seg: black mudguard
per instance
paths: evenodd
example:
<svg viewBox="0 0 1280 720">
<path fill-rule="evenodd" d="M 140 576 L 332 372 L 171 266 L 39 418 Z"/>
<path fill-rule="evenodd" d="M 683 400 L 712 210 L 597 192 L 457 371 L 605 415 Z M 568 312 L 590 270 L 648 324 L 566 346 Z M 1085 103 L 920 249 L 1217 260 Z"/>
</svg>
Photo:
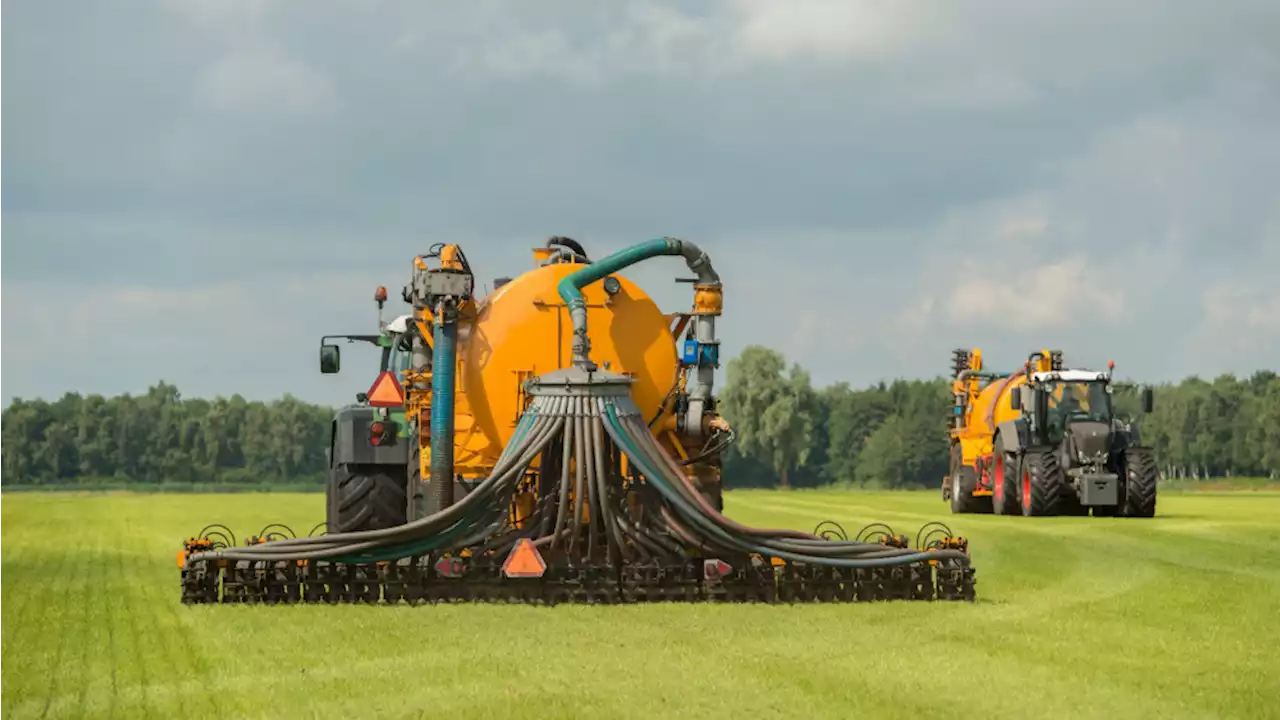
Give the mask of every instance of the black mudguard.
<svg viewBox="0 0 1280 720">
<path fill-rule="evenodd" d="M 392 465 L 402 469 L 406 466 L 409 455 L 409 439 L 402 437 L 392 437 L 388 443 L 376 446 L 369 443 L 370 425 L 381 415 L 378 408 L 357 405 L 341 408 L 335 415 L 331 428 L 329 467 L 354 464 L 365 465 Z"/>
</svg>

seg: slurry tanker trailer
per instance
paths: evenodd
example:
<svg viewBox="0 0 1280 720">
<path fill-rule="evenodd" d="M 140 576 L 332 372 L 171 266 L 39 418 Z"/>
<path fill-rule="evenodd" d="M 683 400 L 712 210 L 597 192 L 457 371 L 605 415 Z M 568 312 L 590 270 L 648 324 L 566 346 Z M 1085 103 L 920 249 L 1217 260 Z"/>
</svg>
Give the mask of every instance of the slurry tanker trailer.
<svg viewBox="0 0 1280 720">
<path fill-rule="evenodd" d="M 1156 503 L 1157 467 L 1151 448 L 1143 444 L 1137 423 L 1117 417 L 1112 404 L 1114 362 L 1104 371 L 1064 368 L 1061 350 L 1033 352 L 1022 368 L 1012 373 L 994 373 L 983 370 L 981 349 L 953 351 L 953 401 L 949 433 L 950 471 L 942 485 L 943 499 L 949 501 L 953 513 L 989 512 L 1030 516 L 1071 515 L 1153 517 Z M 1152 391 L 1148 386 L 1141 391 L 1141 410 L 1148 414 L 1152 408 Z"/>
<path fill-rule="evenodd" d="M 712 386 L 720 358 L 716 322 L 723 305 L 722 282 L 707 254 L 691 241 L 661 237 L 593 261 L 577 241 L 556 237 L 534 251 L 536 266 L 477 298 L 474 272 L 461 246 L 440 244 L 414 259 L 402 297 L 412 311 L 381 327 L 377 335 L 336 336 L 382 348 L 378 378 L 355 405 L 338 410 L 332 422 L 325 521 L 300 538 L 284 525 L 272 525 L 238 543 L 228 527 L 213 524 L 186 540 L 178 553 L 183 603 L 411 603 L 476 600 L 516 602 L 773 601 L 973 600 L 975 583 L 966 540 L 939 523 L 926 524 L 912 539 L 876 522 L 850 538 L 836 523 L 822 523 L 812 533 L 747 527 L 722 515 L 720 454 L 734 438 L 733 428 L 718 414 Z M 643 288 L 619 273 L 636 263 L 660 256 L 681 257 L 694 277 L 692 308 L 665 315 Z M 321 371 L 340 370 L 339 344 L 326 336 L 320 350 Z M 375 294 L 380 314 L 388 295 L 381 287 Z"/>
</svg>

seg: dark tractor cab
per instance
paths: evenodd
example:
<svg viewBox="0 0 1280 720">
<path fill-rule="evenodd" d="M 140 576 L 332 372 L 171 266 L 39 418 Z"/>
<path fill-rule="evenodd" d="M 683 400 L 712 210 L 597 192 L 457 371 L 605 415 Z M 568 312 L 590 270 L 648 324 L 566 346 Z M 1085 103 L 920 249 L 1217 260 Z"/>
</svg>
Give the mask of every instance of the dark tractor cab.
<svg viewBox="0 0 1280 720">
<path fill-rule="evenodd" d="M 1156 468 L 1150 448 L 1143 445 L 1138 423 L 1119 417 L 1113 403 L 1114 387 L 1109 373 L 1073 370 L 1032 373 L 1027 383 L 1009 395 L 1010 408 L 1021 411 L 1020 417 L 1003 425 L 1001 437 L 1011 440 L 1005 447 L 1014 451 L 1018 472 L 1015 490 L 1023 515 L 1116 515 L 1149 517 L 1154 513 Z M 1153 392 L 1148 386 L 1140 392 L 1140 411 L 1148 414 L 1153 408 Z"/>
</svg>

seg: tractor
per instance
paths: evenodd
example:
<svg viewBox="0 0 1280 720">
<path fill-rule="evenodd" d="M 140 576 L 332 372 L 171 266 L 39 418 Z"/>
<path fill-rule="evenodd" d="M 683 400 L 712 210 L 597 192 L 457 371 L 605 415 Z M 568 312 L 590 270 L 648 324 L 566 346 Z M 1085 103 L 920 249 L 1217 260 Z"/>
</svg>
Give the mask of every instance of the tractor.
<svg viewBox="0 0 1280 720">
<path fill-rule="evenodd" d="M 405 498 L 410 426 L 406 419 L 401 387 L 404 372 L 409 366 L 409 351 L 406 332 L 411 315 L 402 315 L 388 324 L 381 319 L 381 312 L 387 296 L 385 287 L 378 287 L 373 295 L 379 309 L 379 334 L 326 335 L 321 339 L 320 368 L 323 374 L 339 373 L 341 367 L 338 341 L 370 343 L 381 349 L 378 378 L 369 390 L 356 394 L 356 403 L 339 408 L 332 419 L 328 451 L 329 471 L 326 492 L 326 525 L 331 533 L 374 527 L 386 527 L 407 522 L 407 508 Z M 387 393 L 394 395 L 395 403 L 385 402 Z M 397 383 L 383 381 L 388 375 L 396 377 Z"/>
<path fill-rule="evenodd" d="M 381 327 L 377 335 L 336 336 L 381 347 L 379 375 L 357 404 L 340 409 L 332 422 L 325 532 L 298 538 L 286 526 L 272 525 L 238 545 L 227 527 L 213 524 L 185 541 L 178 555 L 183 603 L 426 603 L 475 600 L 545 604 L 691 601 L 775 602 L 975 599 L 967 540 L 934 521 L 910 537 L 878 522 L 851 536 L 830 520 L 809 531 L 749 527 L 724 516 L 719 457 L 736 435 L 718 411 L 713 379 L 720 360 L 716 320 L 723 308 L 723 284 L 707 253 L 695 243 L 664 235 L 592 261 L 577 241 L 556 236 L 534 251 L 535 267 L 478 296 L 472 267 L 459 245 L 439 243 L 415 258 L 402 297 L 413 312 Z M 660 256 L 681 258 L 694 278 L 690 309 L 665 314 L 643 288 L 620 272 Z M 339 372 L 340 344 L 328 336 L 319 348 L 322 373 Z M 387 291 L 375 291 L 380 313 Z"/>
<path fill-rule="evenodd" d="M 1138 424 L 1117 415 L 1112 401 L 1115 388 L 1128 386 L 1113 382 L 1114 362 L 1104 371 L 1064 368 L 1061 350 L 1042 350 L 1031 354 L 1021 369 L 1012 373 L 994 373 L 983 370 L 981 349 L 961 349 L 953 352 L 953 401 L 951 412 L 949 474 L 942 484 L 943 499 L 950 502 L 952 513 L 985 512 L 1031 516 L 1075 515 L 1152 517 L 1155 513 L 1158 470 L 1151 447 L 1143 444 Z M 1151 387 L 1143 387 L 1140 394 L 1141 412 L 1150 413 L 1154 402 Z"/>
</svg>

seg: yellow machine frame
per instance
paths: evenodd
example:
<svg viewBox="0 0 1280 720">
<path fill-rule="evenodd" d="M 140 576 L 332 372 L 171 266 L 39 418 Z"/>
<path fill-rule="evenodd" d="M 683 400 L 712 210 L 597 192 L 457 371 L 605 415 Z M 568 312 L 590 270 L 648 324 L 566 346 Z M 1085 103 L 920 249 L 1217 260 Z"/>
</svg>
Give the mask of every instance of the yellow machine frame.
<svg viewBox="0 0 1280 720">
<path fill-rule="evenodd" d="M 730 432 L 729 424 L 715 412 L 706 412 L 696 433 L 680 430 L 676 401 L 685 394 L 691 367 L 679 362 L 678 352 L 667 359 L 646 359 L 645 368 L 611 367 L 610 371 L 635 376 L 640 369 L 651 375 L 674 377 L 671 391 L 661 400 L 651 427 L 658 442 L 684 465 L 685 474 L 697 489 L 720 486 L 720 464 L 717 452 L 688 461 L 703 452 L 697 449 L 699 441 L 717 432 Z M 431 461 L 431 392 L 433 371 L 404 370 L 403 379 L 406 419 L 416 418 L 419 459 L 420 477 L 429 478 Z M 475 411 L 468 399 L 466 384 L 460 381 L 455 397 L 456 438 L 454 470 L 464 480 L 483 479 L 492 469 L 497 456 L 463 445 L 469 422 L 474 422 Z M 692 310 L 664 314 L 672 350 L 692 319 L 701 316 L 720 316 L 723 308 L 723 294 L 720 285 L 695 284 Z M 513 428 L 532 398 L 519 391 L 514 402 L 502 398 L 486 397 L 486 410 L 497 422 L 507 422 Z M 526 492 L 516 493 L 511 512 L 517 525 L 532 512 L 536 496 L 532 482 L 539 460 L 530 465 L 530 485 Z M 458 327 L 473 326 L 497 291 L 480 300 L 468 299 L 457 306 Z M 544 265 L 556 250 L 538 246 L 532 250 L 537 272 L 558 267 L 557 280 L 582 266 L 573 261 Z M 589 312 L 609 311 L 614 299 L 597 285 L 583 288 Z M 438 320 L 429 308 L 414 308 L 413 321 L 424 338 L 431 338 Z M 555 293 L 555 283 L 547 283 L 534 302 L 566 315 L 568 307 Z M 444 245 L 439 254 L 440 267 L 461 270 L 465 268 L 458 245 Z M 615 276 L 622 286 L 620 295 L 645 296 L 639 286 L 622 276 Z M 508 342 L 530 347 L 546 342 L 546 338 L 532 336 L 533 330 Z M 517 385 L 527 378 L 556 368 L 530 366 L 515 378 Z M 462 369 L 467 362 L 465 344 L 459 342 L 456 377 L 463 379 Z M 416 269 L 427 270 L 423 257 L 414 259 Z M 561 368 L 568 353 L 561 353 Z M 671 361 L 669 372 L 661 365 Z"/>
</svg>

